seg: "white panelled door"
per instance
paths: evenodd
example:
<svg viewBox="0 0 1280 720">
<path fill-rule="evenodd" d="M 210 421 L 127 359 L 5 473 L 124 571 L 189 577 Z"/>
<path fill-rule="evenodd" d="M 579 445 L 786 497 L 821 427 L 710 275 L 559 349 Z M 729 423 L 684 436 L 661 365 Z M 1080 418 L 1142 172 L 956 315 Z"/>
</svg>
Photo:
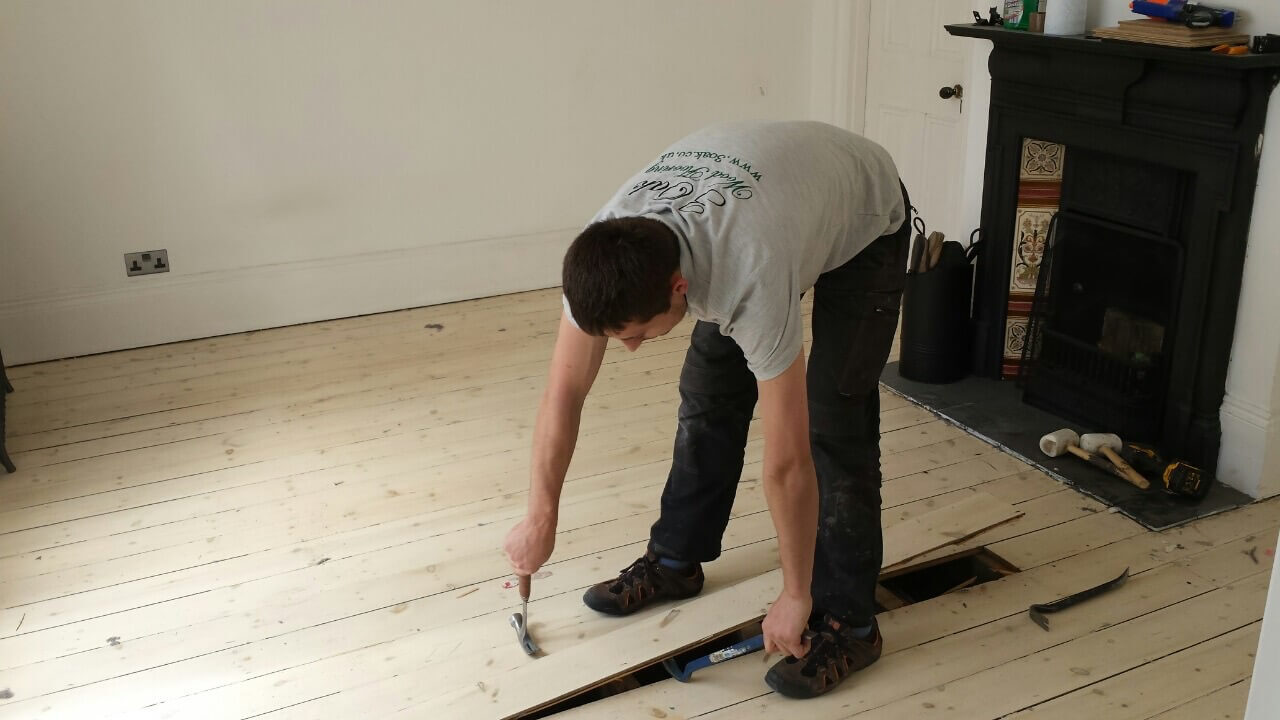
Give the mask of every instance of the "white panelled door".
<svg viewBox="0 0 1280 720">
<path fill-rule="evenodd" d="M 868 53 L 865 134 L 891 152 L 913 201 L 930 229 L 944 231 L 949 239 L 967 241 L 968 229 L 959 226 L 965 166 L 966 112 L 964 114 L 962 84 L 969 71 L 970 45 L 973 41 L 951 36 L 942 28 L 946 24 L 972 22 L 972 3 L 961 0 L 872 0 Z M 943 99 L 941 89 L 954 89 L 955 95 Z"/>
</svg>

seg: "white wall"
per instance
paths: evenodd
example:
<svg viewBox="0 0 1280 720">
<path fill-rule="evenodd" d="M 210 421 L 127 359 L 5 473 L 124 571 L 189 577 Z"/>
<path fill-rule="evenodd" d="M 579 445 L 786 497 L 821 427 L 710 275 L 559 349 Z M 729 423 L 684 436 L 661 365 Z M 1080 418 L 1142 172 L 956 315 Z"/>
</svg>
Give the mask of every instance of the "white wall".
<svg viewBox="0 0 1280 720">
<path fill-rule="evenodd" d="M 10 364 L 556 285 L 563 246 L 625 177 L 669 142 L 692 129 L 724 118 L 805 117 L 810 107 L 812 13 L 808 2 L 630 2 L 623 0 L 460 1 L 254 0 L 83 3 L 73 0 L 8 0 L 0 15 L 0 343 Z M 126 279 L 123 252 L 168 248 L 172 273 Z"/>
</svg>

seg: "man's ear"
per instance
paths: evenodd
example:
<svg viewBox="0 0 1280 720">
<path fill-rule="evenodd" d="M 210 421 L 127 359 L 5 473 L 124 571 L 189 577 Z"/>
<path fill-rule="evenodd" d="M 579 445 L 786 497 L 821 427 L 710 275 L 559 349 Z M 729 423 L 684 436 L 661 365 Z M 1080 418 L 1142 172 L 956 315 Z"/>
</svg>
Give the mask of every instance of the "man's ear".
<svg viewBox="0 0 1280 720">
<path fill-rule="evenodd" d="M 671 290 L 674 295 L 685 295 L 687 292 L 689 284 L 680 271 L 676 271 L 672 278 L 672 283 Z"/>
</svg>

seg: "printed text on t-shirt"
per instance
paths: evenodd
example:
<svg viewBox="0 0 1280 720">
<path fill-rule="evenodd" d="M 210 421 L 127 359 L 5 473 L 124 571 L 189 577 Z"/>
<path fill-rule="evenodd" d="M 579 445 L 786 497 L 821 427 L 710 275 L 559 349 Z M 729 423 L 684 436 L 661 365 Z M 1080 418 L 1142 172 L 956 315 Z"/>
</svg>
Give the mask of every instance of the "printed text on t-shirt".
<svg viewBox="0 0 1280 720">
<path fill-rule="evenodd" d="M 655 200 L 674 203 L 695 193 L 694 180 L 710 183 L 710 187 L 704 186 L 702 192 L 680 206 L 679 211 L 692 214 L 703 214 L 709 206 L 724 206 L 730 197 L 745 201 L 753 196 L 754 190 L 748 182 L 734 174 L 705 165 L 678 162 L 666 165 L 667 160 L 690 158 L 696 161 L 710 161 L 721 165 L 726 161 L 747 173 L 758 182 L 762 179 L 762 174 L 753 170 L 751 164 L 735 156 L 707 151 L 677 151 L 666 153 L 643 173 L 648 174 L 672 175 L 674 179 L 661 179 L 643 180 L 632 186 L 628 195 L 646 191 L 655 196 Z"/>
</svg>

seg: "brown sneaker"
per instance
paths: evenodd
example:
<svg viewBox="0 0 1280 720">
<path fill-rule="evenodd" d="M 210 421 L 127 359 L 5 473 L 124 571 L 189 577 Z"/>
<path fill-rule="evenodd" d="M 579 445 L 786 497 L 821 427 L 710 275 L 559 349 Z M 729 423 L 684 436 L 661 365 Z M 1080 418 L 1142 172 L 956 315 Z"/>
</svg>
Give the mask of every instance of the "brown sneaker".
<svg viewBox="0 0 1280 720">
<path fill-rule="evenodd" d="M 808 653 L 802 658 L 787 657 L 775 664 L 766 675 L 765 681 L 774 690 L 783 696 L 800 699 L 812 698 L 826 693 L 853 673 L 874 663 L 881 656 L 883 641 L 877 625 L 873 618 L 871 634 L 864 638 L 856 638 L 851 627 L 837 621 L 830 614 L 825 614 L 820 622 L 811 622 L 810 626 L 816 633 Z"/>
<path fill-rule="evenodd" d="M 656 555 L 649 552 L 622 571 L 616 579 L 605 581 L 589 588 L 583 598 L 585 604 L 593 610 L 610 615 L 628 615 L 660 599 L 681 599 L 697 595 L 703 587 L 704 577 L 700 564 L 694 564 L 690 569 L 683 571 L 666 567 L 660 564 Z"/>
</svg>

